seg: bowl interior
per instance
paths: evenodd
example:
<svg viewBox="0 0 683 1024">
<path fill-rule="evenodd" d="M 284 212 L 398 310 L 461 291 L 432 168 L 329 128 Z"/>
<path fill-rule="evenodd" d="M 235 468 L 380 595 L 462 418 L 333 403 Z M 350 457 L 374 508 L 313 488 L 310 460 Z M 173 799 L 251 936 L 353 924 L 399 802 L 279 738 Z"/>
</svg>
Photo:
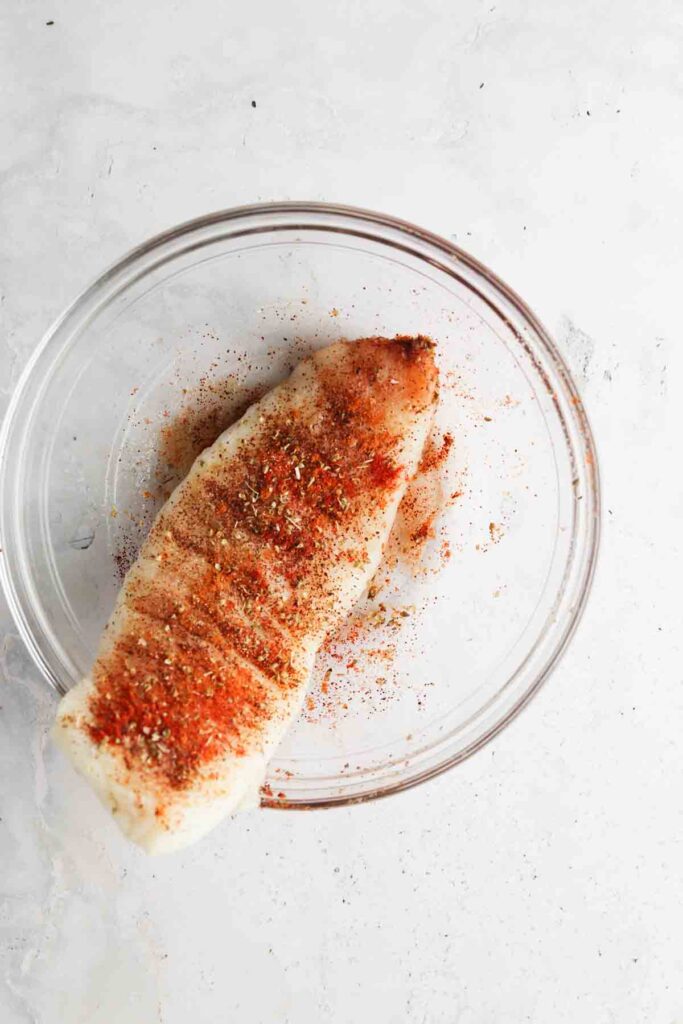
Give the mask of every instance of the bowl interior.
<svg viewBox="0 0 683 1024">
<path fill-rule="evenodd" d="M 311 696 L 269 769 L 273 798 L 297 806 L 363 798 L 404 786 L 464 756 L 509 718 L 542 678 L 566 639 L 587 585 L 594 526 L 589 465 L 593 456 L 564 367 L 493 279 L 453 257 L 428 258 L 428 245 L 345 222 L 303 225 L 299 222 L 260 223 L 255 231 L 192 230 L 149 251 L 109 274 L 64 320 L 31 370 L 6 427 L 4 540 L 9 549 L 8 582 L 14 611 L 46 677 L 62 691 L 88 671 L 123 574 L 154 515 L 199 449 L 211 441 L 251 398 L 283 378 L 301 356 L 336 339 L 411 333 L 430 334 L 438 344 L 441 396 L 434 433 L 435 469 L 424 475 L 402 520 L 372 594 L 320 657 Z"/>
</svg>

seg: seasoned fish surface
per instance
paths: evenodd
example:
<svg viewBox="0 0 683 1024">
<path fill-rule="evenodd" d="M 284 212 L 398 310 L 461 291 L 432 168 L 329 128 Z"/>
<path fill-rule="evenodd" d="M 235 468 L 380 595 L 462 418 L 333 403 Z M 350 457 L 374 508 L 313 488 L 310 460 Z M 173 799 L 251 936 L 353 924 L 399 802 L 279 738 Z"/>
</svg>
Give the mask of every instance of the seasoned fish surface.
<svg viewBox="0 0 683 1024">
<path fill-rule="evenodd" d="M 112 811 L 126 835 L 151 853 L 182 847 L 199 838 L 230 812 L 256 803 L 268 760 L 301 706 L 318 648 L 362 594 L 375 572 L 406 485 L 415 472 L 432 419 L 437 387 L 432 342 L 422 336 L 335 343 L 304 360 L 287 381 L 269 393 L 202 453 L 159 514 L 124 584 L 91 673 L 61 700 L 54 736 Z"/>
</svg>

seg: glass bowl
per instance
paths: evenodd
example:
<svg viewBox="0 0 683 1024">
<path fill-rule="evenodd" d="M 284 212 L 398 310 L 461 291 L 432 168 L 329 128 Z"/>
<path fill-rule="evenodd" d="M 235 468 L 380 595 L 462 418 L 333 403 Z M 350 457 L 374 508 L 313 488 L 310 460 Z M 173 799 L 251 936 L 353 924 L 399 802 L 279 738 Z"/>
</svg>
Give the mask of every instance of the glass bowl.
<svg viewBox="0 0 683 1024">
<path fill-rule="evenodd" d="M 127 565 L 154 514 L 198 447 L 212 440 L 240 404 L 283 377 L 302 354 L 341 337 L 422 333 L 436 340 L 442 384 L 434 444 L 450 434 L 454 441 L 445 464 L 431 479 L 440 501 L 429 519 L 418 561 L 395 555 L 378 575 L 379 593 L 371 592 L 351 624 L 324 651 L 306 708 L 270 764 L 265 805 L 308 808 L 364 800 L 404 789 L 464 760 L 509 723 L 544 681 L 568 643 L 586 600 L 596 558 L 599 528 L 599 491 L 596 455 L 586 415 L 565 363 L 547 333 L 523 302 L 485 267 L 446 240 L 393 218 L 358 209 L 309 203 L 283 203 L 228 210 L 186 223 L 139 246 L 82 293 L 42 340 L 23 375 L 4 421 L 0 451 L 2 582 L 19 631 L 47 682 L 61 694 L 88 670 Z"/>
</svg>

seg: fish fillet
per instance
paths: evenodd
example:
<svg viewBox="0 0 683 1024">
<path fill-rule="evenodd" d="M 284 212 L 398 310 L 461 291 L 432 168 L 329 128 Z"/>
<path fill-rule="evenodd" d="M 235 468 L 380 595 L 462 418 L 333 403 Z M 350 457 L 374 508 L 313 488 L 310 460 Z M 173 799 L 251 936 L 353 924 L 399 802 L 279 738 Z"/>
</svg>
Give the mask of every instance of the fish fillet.
<svg viewBox="0 0 683 1024">
<path fill-rule="evenodd" d="M 265 396 L 200 455 L 159 514 L 124 583 L 91 672 L 62 699 L 52 734 L 109 808 L 127 836 L 151 853 L 177 849 L 197 840 L 231 812 L 257 803 L 268 760 L 302 705 L 317 651 L 327 634 L 343 620 L 373 578 L 407 483 L 416 470 L 431 423 L 438 385 L 432 342 L 421 336 L 334 343 L 301 362 L 289 379 Z"/>
</svg>

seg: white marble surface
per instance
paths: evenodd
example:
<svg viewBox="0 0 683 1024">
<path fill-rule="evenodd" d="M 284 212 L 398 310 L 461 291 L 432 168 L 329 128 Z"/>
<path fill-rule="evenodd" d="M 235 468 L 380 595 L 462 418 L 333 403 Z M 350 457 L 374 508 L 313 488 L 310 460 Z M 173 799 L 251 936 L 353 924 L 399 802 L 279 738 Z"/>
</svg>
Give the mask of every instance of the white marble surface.
<svg viewBox="0 0 683 1024">
<path fill-rule="evenodd" d="M 104 265 L 153 232 L 208 210 L 259 199 L 308 198 L 344 201 L 393 212 L 451 237 L 488 263 L 524 295 L 556 335 L 582 384 L 602 458 L 606 512 L 602 556 L 589 611 L 562 666 L 518 721 L 469 763 L 425 787 L 375 805 L 315 814 L 259 813 L 227 825 L 202 845 L 176 857 L 152 861 L 128 847 L 45 738 L 55 703 L 30 662 L 3 607 L 0 739 L 0 1018 L 4 1024 L 211 1024 L 215 1022 L 427 1024 L 681 1024 L 683 1017 L 683 847 L 681 599 L 681 383 L 680 303 L 683 200 L 683 7 L 675 0 L 553 0 L 295 3 L 146 0 L 5 0 L 0 7 L 0 389 L 4 406 L 28 354 L 59 309 Z"/>
</svg>

